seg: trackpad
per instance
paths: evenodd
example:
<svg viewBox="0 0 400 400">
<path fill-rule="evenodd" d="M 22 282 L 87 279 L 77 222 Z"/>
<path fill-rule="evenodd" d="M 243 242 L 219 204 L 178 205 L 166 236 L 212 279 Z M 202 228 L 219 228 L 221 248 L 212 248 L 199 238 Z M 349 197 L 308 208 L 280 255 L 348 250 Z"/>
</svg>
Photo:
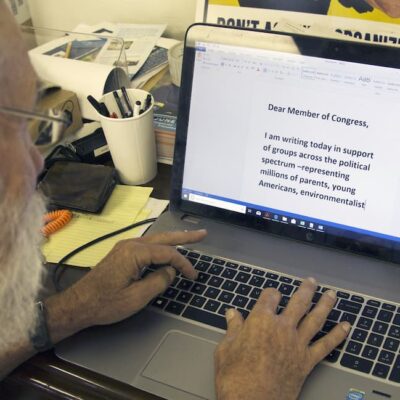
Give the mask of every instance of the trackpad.
<svg viewBox="0 0 400 400">
<path fill-rule="evenodd" d="M 142 372 L 141 375 L 147 378 L 189 393 L 205 399 L 210 399 L 215 398 L 214 383 L 214 353 L 217 343 L 209 341 L 177 331 L 170 331 L 165 337 Z"/>
</svg>

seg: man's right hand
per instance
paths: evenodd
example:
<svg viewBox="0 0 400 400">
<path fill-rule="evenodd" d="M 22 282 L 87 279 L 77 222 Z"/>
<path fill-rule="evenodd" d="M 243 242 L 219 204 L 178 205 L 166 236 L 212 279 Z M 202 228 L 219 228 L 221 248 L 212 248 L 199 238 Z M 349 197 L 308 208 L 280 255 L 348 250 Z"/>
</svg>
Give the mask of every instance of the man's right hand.
<svg viewBox="0 0 400 400">
<path fill-rule="evenodd" d="M 226 317 L 228 326 L 225 338 L 219 345 L 215 353 L 216 373 L 216 388 L 218 400 L 293 400 L 297 399 L 305 380 L 315 366 L 346 338 L 351 328 L 350 324 L 346 322 L 338 324 L 330 333 L 312 344 L 309 343 L 322 327 L 336 300 L 336 294 L 332 291 L 325 292 L 313 310 L 307 315 L 316 287 L 315 279 L 306 279 L 294 295 L 282 314 L 277 315 L 276 311 L 281 298 L 281 293 L 274 289 L 268 289 L 263 292 L 247 319 L 243 321 L 241 314 L 233 309 L 228 310 Z"/>
</svg>

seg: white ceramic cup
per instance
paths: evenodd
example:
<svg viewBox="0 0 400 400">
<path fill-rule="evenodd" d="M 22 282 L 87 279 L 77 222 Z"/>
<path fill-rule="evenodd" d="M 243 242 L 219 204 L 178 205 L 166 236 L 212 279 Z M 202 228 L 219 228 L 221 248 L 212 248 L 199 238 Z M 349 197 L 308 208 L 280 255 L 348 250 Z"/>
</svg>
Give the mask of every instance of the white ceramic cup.
<svg viewBox="0 0 400 400">
<path fill-rule="evenodd" d="M 141 114 L 136 113 L 133 117 L 127 118 L 121 118 L 121 114 L 112 92 L 101 97 L 100 101 L 105 103 L 110 113 L 116 113 L 118 118 L 106 117 L 100 114 L 100 120 L 110 151 L 114 165 L 118 172 L 121 180 L 124 184 L 131 185 L 138 185 L 146 183 L 150 181 L 156 176 L 157 172 L 156 142 L 153 124 L 153 108 L 154 100 L 151 96 L 151 105 Z M 127 93 L 133 109 L 136 102 L 140 101 L 142 105 L 141 109 L 145 108 L 146 99 L 149 93 L 145 91 L 137 89 L 127 89 Z M 123 96 L 120 89 L 117 92 L 123 103 Z"/>
</svg>

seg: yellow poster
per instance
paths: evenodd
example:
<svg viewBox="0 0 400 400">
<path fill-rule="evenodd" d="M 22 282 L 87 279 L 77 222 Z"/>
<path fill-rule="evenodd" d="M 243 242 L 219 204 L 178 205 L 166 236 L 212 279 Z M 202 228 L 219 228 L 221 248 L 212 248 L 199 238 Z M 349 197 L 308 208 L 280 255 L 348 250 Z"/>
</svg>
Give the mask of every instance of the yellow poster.
<svg viewBox="0 0 400 400">
<path fill-rule="evenodd" d="M 295 33 L 304 33 L 321 36 L 334 37 L 347 36 L 355 40 L 396 45 L 400 45 L 400 0 L 198 0 L 197 20 L 221 25 L 262 30 L 277 30 Z"/>
</svg>

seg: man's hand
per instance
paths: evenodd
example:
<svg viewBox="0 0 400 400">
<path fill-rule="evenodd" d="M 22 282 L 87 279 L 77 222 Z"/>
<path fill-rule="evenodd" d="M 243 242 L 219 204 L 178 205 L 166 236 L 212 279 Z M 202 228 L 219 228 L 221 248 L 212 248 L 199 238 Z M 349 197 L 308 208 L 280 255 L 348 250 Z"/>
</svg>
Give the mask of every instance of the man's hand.
<svg viewBox="0 0 400 400">
<path fill-rule="evenodd" d="M 215 353 L 216 373 L 216 392 L 219 400 L 296 400 L 306 378 L 317 364 L 345 339 L 352 327 L 347 322 L 338 324 L 331 332 L 321 339 L 310 345 L 310 341 L 322 327 L 336 300 L 336 294 L 332 291 L 326 291 L 312 311 L 307 315 L 316 286 L 315 280 L 307 279 L 293 296 L 283 313 L 277 316 L 276 311 L 282 295 L 275 289 L 268 289 L 263 292 L 247 319 L 243 321 L 240 313 L 233 309 L 228 310 L 226 317 L 228 326 L 225 338 L 219 345 Z"/>
<path fill-rule="evenodd" d="M 190 262 L 171 246 L 196 242 L 202 240 L 207 234 L 205 230 L 186 232 L 173 232 L 151 235 L 142 238 L 120 241 L 113 249 L 97 266 L 74 285 L 65 291 L 49 298 L 45 301 L 48 314 L 48 323 L 51 337 L 54 343 L 81 330 L 90 326 L 114 323 L 122 320 L 137 312 L 147 305 L 153 298 L 165 291 L 174 279 L 177 270 L 190 279 L 197 279 L 197 274 Z M 166 265 L 140 280 L 141 272 L 150 264 Z"/>
<path fill-rule="evenodd" d="M 398 0 L 366 0 L 367 4 L 368 2 L 372 7 L 377 8 L 379 9 L 390 17 L 395 18 L 396 18 L 400 17 L 400 1 Z"/>
</svg>

